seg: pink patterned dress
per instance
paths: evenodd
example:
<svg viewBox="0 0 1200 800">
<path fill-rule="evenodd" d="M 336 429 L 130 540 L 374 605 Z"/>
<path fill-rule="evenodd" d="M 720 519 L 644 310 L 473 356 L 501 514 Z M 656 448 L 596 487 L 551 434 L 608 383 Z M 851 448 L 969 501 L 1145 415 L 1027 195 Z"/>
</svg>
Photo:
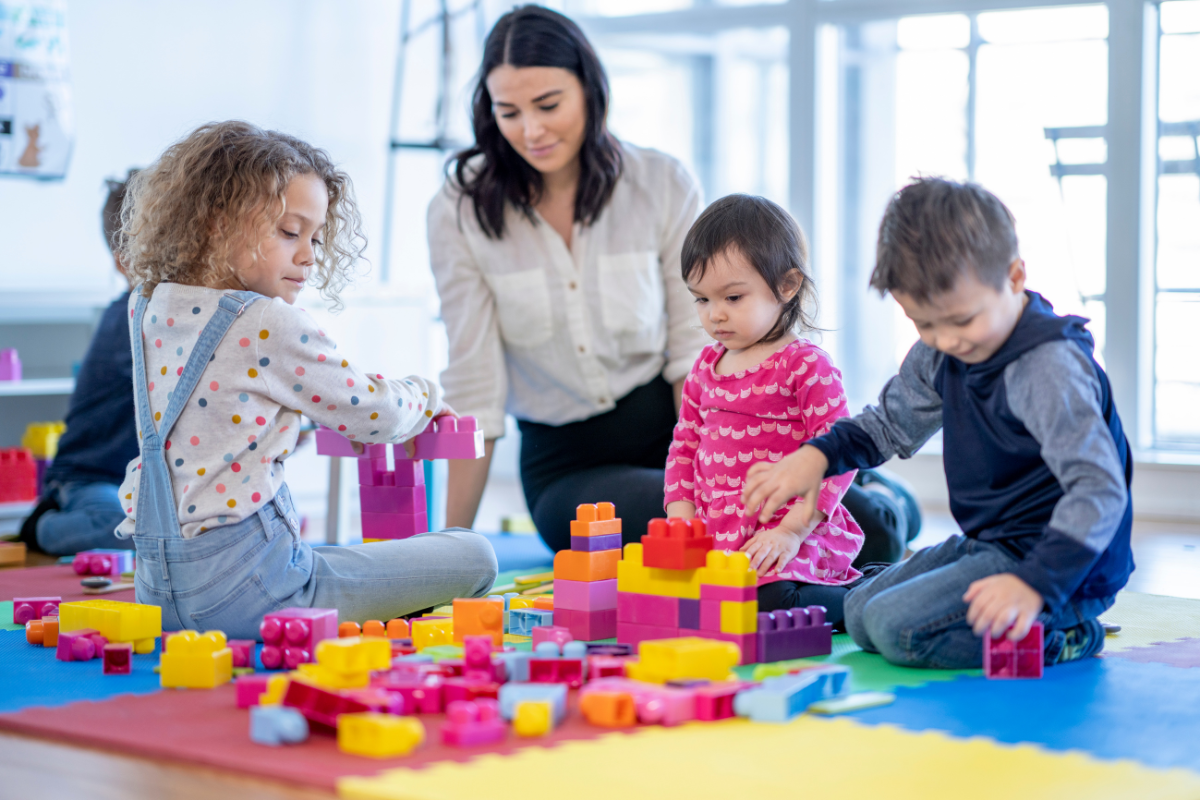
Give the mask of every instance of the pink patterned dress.
<svg viewBox="0 0 1200 800">
<path fill-rule="evenodd" d="M 716 375 L 714 367 L 726 350 L 719 342 L 705 348 L 685 381 L 681 417 L 676 425 L 666 467 L 666 502 L 689 501 L 696 505 L 697 515 L 705 519 L 717 547 L 732 551 L 739 550 L 758 530 L 774 528 L 799 499 L 788 501 L 767 524 L 760 524 L 755 515 L 745 513 L 740 499 L 746 474 L 752 464 L 761 461 L 776 462 L 808 440 L 827 432 L 836 420 L 848 415 L 840 374 L 824 351 L 805 340 L 797 340 L 749 370 L 729 375 Z M 852 472 L 824 480 L 817 506 L 827 517 L 803 542 L 796 557 L 780 573 L 759 579 L 760 585 L 780 580 L 826 585 L 845 585 L 861 576 L 851 565 L 863 545 L 863 532 L 840 501 L 855 476 Z"/>
</svg>

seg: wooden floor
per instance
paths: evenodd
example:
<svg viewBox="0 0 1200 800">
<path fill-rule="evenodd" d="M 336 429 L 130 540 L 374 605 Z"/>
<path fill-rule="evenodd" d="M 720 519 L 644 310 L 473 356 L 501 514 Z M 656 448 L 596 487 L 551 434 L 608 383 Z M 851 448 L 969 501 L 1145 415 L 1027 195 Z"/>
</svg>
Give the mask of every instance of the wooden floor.
<svg viewBox="0 0 1200 800">
<path fill-rule="evenodd" d="M 158 800 L 190 800 L 201 798 L 224 797 L 242 800 L 308 800 L 334 797 L 324 792 L 247 779 L 212 770 L 150 761 L 96 749 L 74 747 L 31 737 L 0 735 L 0 800 L 30 798 L 108 800 L 125 800 L 129 798 L 154 798 Z M 1131 591 L 1200 599 L 1200 524 L 1135 521 L 1133 540 L 1137 568 L 1127 587 Z M 916 547 L 931 546 L 958 532 L 948 512 L 934 510 L 926 512 L 922 535 L 912 543 Z M 29 564 L 52 563 L 53 559 L 31 556 Z"/>
</svg>

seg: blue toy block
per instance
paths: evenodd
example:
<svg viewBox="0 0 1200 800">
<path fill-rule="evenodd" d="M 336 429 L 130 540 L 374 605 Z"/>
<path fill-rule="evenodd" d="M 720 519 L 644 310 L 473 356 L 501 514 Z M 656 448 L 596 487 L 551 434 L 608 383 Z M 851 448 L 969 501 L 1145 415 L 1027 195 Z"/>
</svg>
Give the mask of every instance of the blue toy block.
<svg viewBox="0 0 1200 800">
<path fill-rule="evenodd" d="M 505 663 L 507 679 L 514 682 L 528 682 L 530 672 L 529 663 L 533 656 L 532 652 L 524 651 L 505 651 L 492 653 L 493 660 Z"/>
<path fill-rule="evenodd" d="M 510 621 L 509 617 L 510 609 L 510 602 L 512 598 L 521 596 L 515 592 L 510 592 L 503 595 L 488 595 L 486 599 L 493 600 L 501 600 L 504 606 L 503 623 L 503 633 L 510 633 Z"/>
<path fill-rule="evenodd" d="M 517 635 L 532 636 L 532 629 L 536 627 L 553 625 L 553 610 L 529 608 L 510 610 L 510 633 Z"/>
<path fill-rule="evenodd" d="M 256 743 L 273 746 L 289 743 L 294 744 L 306 741 L 309 735 L 309 726 L 307 720 L 297 709 L 280 705 L 257 705 L 250 708 L 250 739 Z"/>
<path fill-rule="evenodd" d="M 735 713 L 756 722 L 786 722 L 805 711 L 814 703 L 843 695 L 848 691 L 849 668 L 838 666 L 803 671 L 799 673 L 767 678 L 760 687 L 738 693 L 734 700 Z"/>
<path fill-rule="evenodd" d="M 501 685 L 498 696 L 501 717 L 506 720 L 513 720 L 516 704 L 523 701 L 537 701 L 546 700 L 551 702 L 553 708 L 555 724 L 561 724 L 566 715 L 567 692 L 568 688 L 566 684 L 556 683 L 509 683 Z"/>
</svg>

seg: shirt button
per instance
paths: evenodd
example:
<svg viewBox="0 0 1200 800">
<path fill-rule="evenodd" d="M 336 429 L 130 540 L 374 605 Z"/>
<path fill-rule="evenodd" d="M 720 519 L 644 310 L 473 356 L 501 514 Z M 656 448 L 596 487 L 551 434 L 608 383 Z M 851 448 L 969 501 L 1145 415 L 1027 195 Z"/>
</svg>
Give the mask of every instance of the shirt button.
<svg viewBox="0 0 1200 800">
<path fill-rule="evenodd" d="M 573 281 L 569 283 L 569 289 L 574 290 L 578 287 L 577 286 L 576 282 Z"/>
<path fill-rule="evenodd" d="M 578 352 L 582 353 L 586 352 L 586 350 L 585 346 L 580 345 L 578 348 Z"/>
</svg>

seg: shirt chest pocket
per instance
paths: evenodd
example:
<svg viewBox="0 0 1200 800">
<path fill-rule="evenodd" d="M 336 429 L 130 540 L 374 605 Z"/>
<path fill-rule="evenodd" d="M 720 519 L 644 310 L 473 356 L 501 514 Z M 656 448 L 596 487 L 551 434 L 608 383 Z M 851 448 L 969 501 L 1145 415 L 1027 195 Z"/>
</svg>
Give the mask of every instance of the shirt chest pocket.
<svg viewBox="0 0 1200 800">
<path fill-rule="evenodd" d="M 598 259 L 598 283 L 601 305 L 601 315 L 605 328 L 615 333 L 634 334 L 650 338 L 660 329 L 664 314 L 664 292 L 659 262 L 656 254 L 652 250 L 612 255 L 601 255 Z"/>
<path fill-rule="evenodd" d="M 519 347 L 532 347 L 545 343 L 552 335 L 552 325 L 549 292 L 544 271 L 540 268 L 490 276 L 489 281 L 495 296 L 498 321 L 505 344 Z"/>
</svg>

